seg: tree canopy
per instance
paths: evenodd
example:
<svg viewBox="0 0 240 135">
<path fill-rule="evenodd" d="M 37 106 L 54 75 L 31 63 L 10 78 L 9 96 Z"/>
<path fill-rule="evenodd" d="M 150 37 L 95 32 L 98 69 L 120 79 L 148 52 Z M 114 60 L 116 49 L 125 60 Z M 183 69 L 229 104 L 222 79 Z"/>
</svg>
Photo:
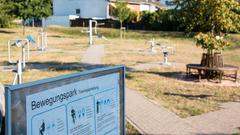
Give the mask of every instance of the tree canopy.
<svg viewBox="0 0 240 135">
<path fill-rule="evenodd" d="M 122 23 L 130 17 L 131 13 L 131 12 L 130 8 L 127 7 L 127 3 L 123 2 L 117 2 L 116 5 L 116 7 L 114 11 L 113 15 L 118 18 L 121 24 L 121 28 L 122 27 Z"/>
<path fill-rule="evenodd" d="M 11 13 L 16 17 L 18 17 L 24 20 L 29 19 L 35 18 L 39 18 L 50 16 L 52 12 L 52 7 L 51 0 L 9 0 L 11 5 Z"/>
<path fill-rule="evenodd" d="M 4 27 L 8 27 L 10 24 L 10 22 L 11 18 L 9 14 L 8 5 L 6 0 L 0 0 L 0 28 Z"/>
<path fill-rule="evenodd" d="M 218 33 L 219 32 L 235 32 L 240 30 L 240 5 L 238 1 L 234 0 L 170 0 L 172 1 L 168 2 L 171 6 L 175 6 L 175 10 L 178 10 L 178 15 L 183 25 L 185 25 L 187 31 L 191 31 L 196 30 L 200 31 L 205 32 L 209 31 Z"/>
</svg>

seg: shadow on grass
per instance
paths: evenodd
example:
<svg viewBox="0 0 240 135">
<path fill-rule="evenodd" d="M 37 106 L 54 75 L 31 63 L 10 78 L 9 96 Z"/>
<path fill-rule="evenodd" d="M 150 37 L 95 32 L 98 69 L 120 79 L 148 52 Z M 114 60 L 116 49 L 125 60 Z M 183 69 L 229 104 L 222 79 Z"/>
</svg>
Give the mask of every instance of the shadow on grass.
<svg viewBox="0 0 240 135">
<path fill-rule="evenodd" d="M 199 82 L 198 78 L 197 77 L 197 76 L 192 75 L 188 77 L 187 76 L 185 72 L 148 72 L 146 73 L 153 74 L 165 77 L 170 78 L 177 80 L 185 81 L 190 82 Z"/>
<path fill-rule="evenodd" d="M 99 68 L 107 67 L 108 65 L 99 64 L 95 65 L 87 63 L 80 63 L 76 62 L 70 63 L 63 63 L 55 61 L 50 61 L 52 62 L 31 62 L 27 64 L 27 68 L 30 69 L 44 70 L 53 71 L 79 71 L 88 70 L 92 69 Z"/>
<path fill-rule="evenodd" d="M 193 34 L 191 34 L 188 36 L 187 37 L 186 33 L 182 32 L 177 32 L 171 31 L 173 32 L 169 31 L 143 31 L 139 30 L 141 31 L 135 31 L 142 34 L 151 34 L 149 35 L 153 34 L 156 35 L 160 37 L 166 37 L 170 38 L 168 37 L 175 38 L 189 38 L 193 37 Z"/>
<path fill-rule="evenodd" d="M 14 34 L 16 32 L 12 32 L 4 30 L 0 30 L 0 33 L 5 34 Z"/>
<path fill-rule="evenodd" d="M 26 63 L 26 69 L 29 70 L 33 70 L 50 71 L 80 71 L 93 69 L 106 67 L 111 65 L 96 64 L 92 65 L 94 64 L 75 62 L 69 63 L 65 63 L 54 61 L 51 61 L 47 62 L 30 62 Z M 10 64 L 6 61 L 5 61 L 1 63 L 0 64 L 2 66 L 11 67 L 16 68 L 16 64 Z"/>
<path fill-rule="evenodd" d="M 66 38 L 66 36 L 56 35 L 50 35 L 47 37 L 60 38 Z"/>
<path fill-rule="evenodd" d="M 193 135 L 228 135 L 230 134 L 220 133 L 212 133 L 208 134 L 198 133 L 193 133 Z M 142 135 L 140 134 L 126 134 L 129 135 Z M 173 134 L 160 134 L 163 135 L 175 135 Z M 240 134 L 231 134 L 234 135 L 240 135 Z M 155 135 L 153 134 L 146 134 L 149 135 Z"/>
<path fill-rule="evenodd" d="M 214 96 L 213 95 L 209 95 L 203 94 L 197 95 L 185 94 L 181 94 L 175 93 L 165 92 L 164 95 L 173 96 L 178 96 L 186 98 L 192 100 L 200 99 L 204 99 L 210 97 Z"/>
</svg>

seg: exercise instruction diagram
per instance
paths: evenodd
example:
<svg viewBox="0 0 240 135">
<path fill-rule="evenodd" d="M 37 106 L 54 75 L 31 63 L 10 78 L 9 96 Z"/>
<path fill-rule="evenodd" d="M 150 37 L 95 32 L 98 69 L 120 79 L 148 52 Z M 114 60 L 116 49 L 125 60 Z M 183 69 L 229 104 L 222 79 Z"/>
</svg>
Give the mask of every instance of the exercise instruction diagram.
<svg viewBox="0 0 240 135">
<path fill-rule="evenodd" d="M 27 126 L 27 135 L 120 135 L 120 100 L 119 73 L 115 73 L 107 75 L 77 82 L 51 89 L 49 89 L 39 93 L 27 96 L 26 98 Z"/>
</svg>

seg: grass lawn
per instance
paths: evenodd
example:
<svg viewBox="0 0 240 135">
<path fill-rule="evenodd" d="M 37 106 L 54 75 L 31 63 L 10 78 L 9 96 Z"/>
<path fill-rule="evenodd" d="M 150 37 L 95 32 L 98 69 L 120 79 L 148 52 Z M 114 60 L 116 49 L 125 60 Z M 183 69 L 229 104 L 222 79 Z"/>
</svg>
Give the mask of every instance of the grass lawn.
<svg viewBox="0 0 240 135">
<path fill-rule="evenodd" d="M 158 68 L 153 68 L 143 72 L 127 72 L 127 87 L 134 89 L 146 96 L 154 102 L 160 104 L 174 112 L 181 117 L 186 117 L 198 115 L 212 111 L 215 111 L 219 109 L 219 104 L 225 102 L 240 102 L 240 87 L 228 87 L 213 85 L 208 85 L 196 83 L 187 83 L 175 76 L 185 77 L 185 66 L 163 68 L 159 66 Z M 124 64 L 128 67 L 151 62 L 159 62 L 163 61 L 163 57 L 161 53 L 153 54 L 147 52 L 149 45 L 145 42 L 150 39 L 144 38 L 142 39 L 130 39 L 119 41 L 117 39 L 113 39 L 113 43 L 106 45 L 107 50 L 105 60 L 104 58 L 106 64 Z M 203 51 L 201 48 L 196 47 L 194 39 L 174 36 L 163 37 L 159 36 L 155 39 L 163 44 L 174 45 L 176 48 L 175 54 L 169 57 L 170 62 L 179 63 L 182 65 L 190 63 L 200 63 L 201 55 Z M 235 35 L 230 35 L 229 40 L 234 45 L 223 52 L 224 58 L 224 63 L 240 66 L 240 47 L 238 43 L 240 42 L 240 35 L 234 34 Z"/>
<path fill-rule="evenodd" d="M 26 82 L 48 78 L 67 74 L 78 71 L 81 71 L 81 67 L 77 65 L 80 63 L 82 55 L 86 50 L 88 46 L 87 45 L 88 42 L 86 34 L 81 34 L 80 29 L 72 28 L 62 28 L 54 27 L 48 29 L 48 51 L 44 52 L 40 52 L 35 48 L 31 46 L 30 56 L 30 60 L 29 65 L 36 65 L 36 68 L 29 68 L 24 72 L 23 77 L 23 81 Z M 7 43 L 9 39 L 22 38 L 22 28 L 15 28 L 13 29 L 0 29 L 0 65 L 5 65 L 8 59 L 7 48 Z M 15 74 L 12 72 L 4 72 L 0 71 L 0 83 L 7 85 L 12 83 Z M 132 126 L 127 122 L 127 134 L 132 135 L 139 135 L 138 131 Z M 21 50 L 17 48 L 12 48 L 12 54 L 14 54 L 11 59 L 16 60 L 21 57 Z M 35 40 L 37 37 L 37 28 L 27 28 L 26 35 L 28 34 L 34 36 Z M 96 42 L 103 42 L 100 40 Z"/>
<path fill-rule="evenodd" d="M 221 86 L 190 83 L 180 80 L 175 76 L 183 76 L 185 71 L 185 66 L 163 68 L 159 66 L 142 72 L 127 72 L 127 87 L 138 91 L 156 103 L 160 104 L 171 110 L 181 117 L 186 117 L 198 115 L 219 109 L 219 104 L 223 102 L 240 101 L 240 87 L 225 87 Z M 126 34 L 126 39 L 122 40 L 118 39 L 119 35 L 119 31 L 115 29 L 101 29 L 99 30 L 108 40 L 99 39 L 95 39 L 95 44 L 105 44 L 105 51 L 104 64 L 111 65 L 124 64 L 129 67 L 151 62 L 158 62 L 163 61 L 163 57 L 161 53 L 152 54 L 148 52 L 149 48 L 149 44 L 148 41 L 153 37 L 162 44 L 167 45 L 173 45 L 175 48 L 175 53 L 169 57 L 169 62 L 179 63 L 183 65 L 190 63 L 200 63 L 202 49 L 196 47 L 193 39 L 184 37 L 183 33 L 175 32 L 128 31 Z M 24 74 L 23 82 L 26 82 L 67 74 L 78 71 L 81 71 L 80 61 L 83 54 L 86 50 L 88 41 L 87 34 L 80 33 L 82 28 L 70 28 L 52 27 L 48 29 L 48 51 L 44 52 L 35 51 L 37 49 L 31 46 L 30 64 L 34 66 L 28 69 Z M 17 37 L 22 37 L 22 28 L 13 28 L 11 29 L 0 29 L 0 65 L 7 63 L 7 40 Z M 233 34 L 227 39 L 234 45 L 224 51 L 224 62 L 235 65 L 240 66 L 240 35 L 236 34 Z M 14 74 L 11 72 L 1 72 L 0 77 L 0 82 L 4 84 L 12 84 Z M 36 38 L 37 32 L 37 28 L 27 28 L 27 34 L 31 34 Z M 127 128 L 128 134 L 138 134 L 138 132 L 128 123 Z M 15 56 L 13 59 L 18 59 L 20 54 L 18 49 L 12 49 Z"/>
</svg>

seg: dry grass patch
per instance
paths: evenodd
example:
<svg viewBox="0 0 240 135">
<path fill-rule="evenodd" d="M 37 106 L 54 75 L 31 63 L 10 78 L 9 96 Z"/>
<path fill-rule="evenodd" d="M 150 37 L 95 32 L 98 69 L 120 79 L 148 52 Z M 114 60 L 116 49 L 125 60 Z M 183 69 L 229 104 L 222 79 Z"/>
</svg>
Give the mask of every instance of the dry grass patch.
<svg viewBox="0 0 240 135">
<path fill-rule="evenodd" d="M 163 60 L 163 55 L 161 52 L 155 53 L 149 53 L 150 45 L 146 42 L 150 39 L 129 40 L 120 40 L 114 39 L 116 40 L 111 40 L 111 44 L 106 45 L 106 53 L 104 61 L 107 64 L 124 64 L 128 66 L 132 66 L 143 63 L 156 62 L 164 61 Z M 160 38 L 156 40 L 163 45 L 171 45 L 175 47 L 174 55 L 170 55 L 169 57 L 169 61 L 179 63 L 199 63 L 200 61 L 202 49 L 195 46 L 193 41 L 189 39 L 172 38 L 168 39 L 164 38 Z M 161 48 L 157 47 L 157 50 L 161 51 Z"/>
</svg>

